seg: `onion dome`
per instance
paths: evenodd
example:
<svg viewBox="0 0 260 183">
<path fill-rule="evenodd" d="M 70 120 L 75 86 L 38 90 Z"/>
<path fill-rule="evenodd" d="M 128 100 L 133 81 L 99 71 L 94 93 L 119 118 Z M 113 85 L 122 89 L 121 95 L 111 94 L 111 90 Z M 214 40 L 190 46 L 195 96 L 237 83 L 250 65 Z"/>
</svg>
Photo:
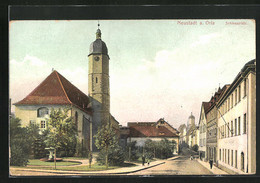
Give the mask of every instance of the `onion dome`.
<svg viewBox="0 0 260 183">
<path fill-rule="evenodd" d="M 192 111 L 191 114 L 189 117 L 189 119 L 194 119 L 196 118 L 192 115 Z"/>
<path fill-rule="evenodd" d="M 91 43 L 89 51 L 89 56 L 93 54 L 93 55 L 96 54 L 103 54 L 108 56 L 108 50 L 106 45 L 105 42 L 104 43 L 101 39 L 101 31 L 98 27 L 96 34 L 96 39 L 95 41 Z"/>
</svg>

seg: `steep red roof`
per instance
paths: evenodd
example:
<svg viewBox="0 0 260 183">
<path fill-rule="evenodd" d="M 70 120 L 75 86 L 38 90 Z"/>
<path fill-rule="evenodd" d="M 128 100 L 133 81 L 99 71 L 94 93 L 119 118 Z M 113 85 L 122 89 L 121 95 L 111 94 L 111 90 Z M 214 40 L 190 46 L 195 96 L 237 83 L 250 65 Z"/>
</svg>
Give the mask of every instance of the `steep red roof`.
<svg viewBox="0 0 260 183">
<path fill-rule="evenodd" d="M 172 132 L 165 127 L 163 126 L 152 126 L 148 125 L 150 126 L 131 126 L 129 127 L 130 131 L 130 137 L 178 137 L 178 135 Z"/>
<path fill-rule="evenodd" d="M 72 84 L 64 77 L 56 71 L 54 71 L 39 85 L 27 96 L 22 100 L 14 104 L 17 105 L 41 105 L 45 104 L 56 105 L 65 105 L 69 104 L 74 105 L 88 113 L 92 110 L 87 107 L 89 103 L 89 99 L 87 95 L 86 95 L 82 92 L 76 87 Z"/>
</svg>

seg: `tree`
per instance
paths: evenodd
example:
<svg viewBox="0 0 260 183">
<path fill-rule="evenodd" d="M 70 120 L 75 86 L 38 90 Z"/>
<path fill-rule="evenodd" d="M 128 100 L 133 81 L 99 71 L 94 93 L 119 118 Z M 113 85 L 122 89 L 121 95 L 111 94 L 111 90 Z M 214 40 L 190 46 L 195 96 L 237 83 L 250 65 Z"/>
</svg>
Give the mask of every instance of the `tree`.
<svg viewBox="0 0 260 183">
<path fill-rule="evenodd" d="M 149 139 L 145 141 L 145 146 L 144 144 L 146 158 L 151 159 L 153 159 L 155 157 L 156 147 L 156 142 L 155 142 L 150 139 Z"/>
<path fill-rule="evenodd" d="M 198 152 L 198 148 L 199 148 L 197 144 L 195 144 L 192 148 L 193 151 Z"/>
<path fill-rule="evenodd" d="M 45 149 L 45 145 L 44 140 L 46 140 L 46 131 L 40 131 L 39 126 L 39 125 L 32 123 L 33 124 L 28 124 L 30 125 L 26 127 L 27 137 L 28 135 L 28 141 L 30 145 L 30 155 L 34 156 L 32 157 L 35 158 L 41 158 L 45 156 L 47 152 Z"/>
<path fill-rule="evenodd" d="M 102 125 L 98 130 L 97 134 L 94 136 L 95 140 L 95 144 L 97 148 L 97 149 L 101 150 L 100 152 L 100 156 L 101 158 L 103 153 L 105 157 L 105 162 L 106 168 L 108 168 L 109 160 L 109 154 L 119 153 L 119 155 L 121 154 L 120 151 L 120 147 L 118 143 L 119 142 L 116 134 L 114 129 L 108 124 L 104 125 Z M 102 164 L 102 158 L 98 159 Z M 113 151 L 114 150 L 116 151 Z"/>
<path fill-rule="evenodd" d="M 16 118 L 11 118 L 10 123 L 10 144 L 11 154 L 10 161 L 10 165 L 15 166 L 26 166 L 28 162 L 30 151 L 30 145 L 28 140 L 28 136 L 26 130 L 26 128 L 22 128 L 21 126 L 20 119 Z"/>
<path fill-rule="evenodd" d="M 136 145 L 136 141 L 131 142 L 127 143 L 126 151 L 125 153 L 128 158 L 129 161 L 134 161 L 138 159 L 140 157 L 138 153 L 139 153 L 138 151 L 138 147 Z M 129 158 L 130 156 L 130 160 Z"/>
<path fill-rule="evenodd" d="M 72 117 L 68 117 L 68 109 L 61 110 L 61 109 L 56 110 L 52 109 L 50 114 L 50 118 L 48 121 L 48 131 L 47 136 L 45 142 L 47 147 L 52 147 L 56 148 L 57 151 L 65 151 L 67 155 L 70 154 L 70 155 L 75 153 L 76 146 L 77 142 L 77 132 L 75 123 L 73 123 Z"/>
</svg>

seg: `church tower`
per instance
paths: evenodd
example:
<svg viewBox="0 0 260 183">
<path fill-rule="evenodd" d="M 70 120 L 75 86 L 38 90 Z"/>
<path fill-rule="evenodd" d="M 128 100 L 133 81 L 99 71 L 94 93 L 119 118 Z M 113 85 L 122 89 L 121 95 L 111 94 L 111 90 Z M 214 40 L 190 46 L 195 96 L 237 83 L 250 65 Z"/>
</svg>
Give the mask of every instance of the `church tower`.
<svg viewBox="0 0 260 183">
<path fill-rule="evenodd" d="M 93 110 L 92 125 L 93 136 L 97 133 L 98 127 L 104 124 L 110 123 L 110 98 L 109 75 L 109 57 L 107 48 L 105 43 L 101 39 L 101 31 L 98 27 L 96 34 L 96 39 L 92 44 L 91 42 L 88 58 L 89 62 L 88 81 L 88 91 L 91 102 L 91 106 Z"/>
</svg>

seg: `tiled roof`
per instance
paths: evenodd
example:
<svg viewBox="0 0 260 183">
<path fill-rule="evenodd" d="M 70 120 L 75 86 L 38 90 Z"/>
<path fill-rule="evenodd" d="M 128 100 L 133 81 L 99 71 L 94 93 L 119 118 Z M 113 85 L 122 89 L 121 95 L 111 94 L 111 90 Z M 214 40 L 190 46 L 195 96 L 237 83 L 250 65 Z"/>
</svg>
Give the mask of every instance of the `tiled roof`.
<svg viewBox="0 0 260 183">
<path fill-rule="evenodd" d="M 131 126 L 129 127 L 130 131 L 130 137 L 178 137 L 178 135 L 172 132 L 165 127 L 163 126 Z"/>
<path fill-rule="evenodd" d="M 89 103 L 89 99 L 87 95 L 86 95 L 82 92 L 76 87 L 72 84 L 64 77 L 56 71 L 54 71 L 27 96 L 22 100 L 14 104 L 17 105 L 51 105 L 66 105 L 70 104 L 75 106 L 88 113 L 90 113 L 92 109 L 87 108 L 87 107 Z"/>
</svg>

